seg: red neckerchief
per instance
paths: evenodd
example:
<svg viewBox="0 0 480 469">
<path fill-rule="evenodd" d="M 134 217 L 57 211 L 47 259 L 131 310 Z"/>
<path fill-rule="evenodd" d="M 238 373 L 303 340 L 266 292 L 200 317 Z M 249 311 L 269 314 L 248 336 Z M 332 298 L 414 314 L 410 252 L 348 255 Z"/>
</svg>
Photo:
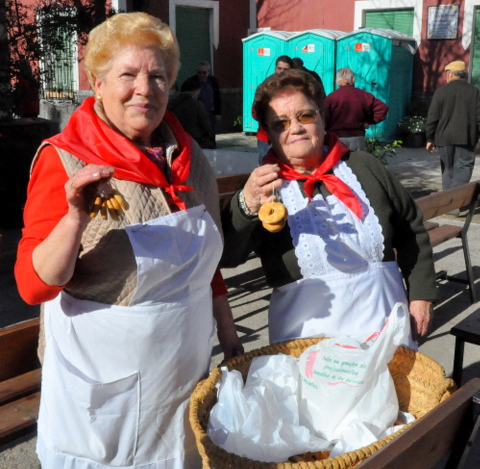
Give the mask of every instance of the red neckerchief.
<svg viewBox="0 0 480 469">
<path fill-rule="evenodd" d="M 94 109 L 95 98 L 89 96 L 72 115 L 65 129 L 59 134 L 46 140 L 48 142 L 62 149 L 67 151 L 88 164 L 107 165 L 115 169 L 115 177 L 119 179 L 158 186 L 162 188 L 171 195 L 174 202 L 182 210 L 187 209 L 185 204 L 175 193 L 179 191 L 191 191 L 192 187 L 184 185 L 190 173 L 191 153 L 191 138 L 183 129 L 178 121 L 172 113 L 166 111 L 164 119 L 176 138 L 180 153 L 172 163 L 170 184 L 156 164 L 126 138 L 106 124 L 96 113 Z"/>
<path fill-rule="evenodd" d="M 290 166 L 279 160 L 271 148 L 263 159 L 262 164 L 277 164 L 280 168 L 279 177 L 286 180 L 304 180 L 304 190 L 307 196 L 311 199 L 317 181 L 323 181 L 327 189 L 340 200 L 360 219 L 362 211 L 360 202 L 353 192 L 343 181 L 332 173 L 328 173 L 342 158 L 349 149 L 341 143 L 336 135 L 332 134 L 327 134 L 327 138 L 329 146 L 329 151 L 325 158 L 313 174 L 302 174 L 296 171 Z"/>
</svg>

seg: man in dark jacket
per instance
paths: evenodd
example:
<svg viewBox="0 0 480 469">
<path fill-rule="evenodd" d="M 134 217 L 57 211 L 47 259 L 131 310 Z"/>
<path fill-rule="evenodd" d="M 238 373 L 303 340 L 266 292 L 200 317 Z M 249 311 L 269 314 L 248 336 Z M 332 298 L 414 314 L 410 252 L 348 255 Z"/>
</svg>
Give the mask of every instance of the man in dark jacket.
<svg viewBox="0 0 480 469">
<path fill-rule="evenodd" d="M 336 76 L 336 82 L 339 88 L 331 93 L 325 98 L 324 105 L 325 129 L 337 135 L 341 141 L 347 145 L 353 151 L 365 151 L 365 130 L 370 125 L 379 123 L 385 119 L 388 111 L 388 107 L 385 103 L 366 91 L 354 87 L 355 77 L 353 71 L 349 68 L 345 67 L 338 70 Z"/>
<path fill-rule="evenodd" d="M 452 61 L 445 68 L 447 84 L 437 89 L 434 94 L 428 113 L 426 128 L 426 148 L 431 154 L 437 147 L 440 157 L 442 176 L 442 189 L 448 189 L 470 182 L 475 162 L 474 148 L 479 140 L 480 110 L 480 91 L 477 87 L 466 82 L 467 75 L 465 61 Z"/>
<path fill-rule="evenodd" d="M 214 142 L 211 139 L 211 124 L 205 107 L 198 99 L 200 92 L 200 85 L 190 81 L 182 86 L 183 91 L 175 95 L 170 97 L 167 108 L 173 112 L 184 128 L 201 147 L 209 149 L 215 148 Z"/>
<path fill-rule="evenodd" d="M 196 70 L 197 74 L 190 77 L 182 84 L 181 91 L 185 91 L 185 86 L 200 86 L 200 90 L 199 101 L 203 103 L 207 111 L 210 121 L 212 130 L 210 138 L 215 143 L 216 124 L 217 120 L 220 120 L 221 114 L 221 103 L 220 90 L 218 81 L 211 73 L 211 65 L 206 61 L 200 61 L 197 65 Z"/>
</svg>

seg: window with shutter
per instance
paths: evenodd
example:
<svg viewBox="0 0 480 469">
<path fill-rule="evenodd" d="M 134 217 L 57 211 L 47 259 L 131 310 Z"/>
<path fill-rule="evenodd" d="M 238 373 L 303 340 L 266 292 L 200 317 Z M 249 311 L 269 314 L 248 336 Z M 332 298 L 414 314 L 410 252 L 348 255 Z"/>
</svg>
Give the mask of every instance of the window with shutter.
<svg viewBox="0 0 480 469">
<path fill-rule="evenodd" d="M 365 28 L 381 28 L 392 29 L 412 37 L 413 35 L 414 12 L 413 8 L 408 10 L 395 10 L 373 11 L 369 11 L 365 13 Z"/>
</svg>

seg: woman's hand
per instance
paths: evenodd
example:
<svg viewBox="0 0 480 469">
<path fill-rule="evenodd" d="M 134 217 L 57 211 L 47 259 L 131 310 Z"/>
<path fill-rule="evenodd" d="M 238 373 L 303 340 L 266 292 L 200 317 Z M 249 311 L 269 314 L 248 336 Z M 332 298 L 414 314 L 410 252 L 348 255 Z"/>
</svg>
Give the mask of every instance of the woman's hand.
<svg viewBox="0 0 480 469">
<path fill-rule="evenodd" d="M 79 223 L 87 225 L 90 220 L 89 214 L 94 196 L 102 193 L 102 185 L 107 184 L 109 180 L 113 175 L 114 169 L 108 166 L 104 166 L 89 164 L 84 167 L 75 173 L 73 177 L 65 184 L 66 197 L 69 208 L 68 216 L 78 219 Z M 106 195 L 111 191 L 106 186 L 104 191 Z"/>
<path fill-rule="evenodd" d="M 267 164 L 256 168 L 251 174 L 244 188 L 244 195 L 247 208 L 253 213 L 257 213 L 261 206 L 265 203 L 275 201 L 276 197 L 274 194 L 274 190 L 279 188 L 283 184 L 283 180 L 278 178 L 279 167 L 276 165 Z"/>
<path fill-rule="evenodd" d="M 412 336 L 413 340 L 418 340 L 427 334 L 431 326 L 433 319 L 433 306 L 430 301 L 422 300 L 412 300 L 409 305 L 409 309 L 411 321 Z"/>
<path fill-rule="evenodd" d="M 78 171 L 65 185 L 66 199 L 68 203 L 68 212 L 58 223 L 46 239 L 35 248 L 32 255 L 33 266 L 37 274 L 44 283 L 51 286 L 63 286 L 71 279 L 74 271 L 83 232 L 91 219 L 89 213 L 90 209 L 89 204 L 93 199 L 96 191 L 101 190 L 101 184 L 106 183 L 113 174 L 114 169 L 108 166 L 88 165 Z"/>
</svg>

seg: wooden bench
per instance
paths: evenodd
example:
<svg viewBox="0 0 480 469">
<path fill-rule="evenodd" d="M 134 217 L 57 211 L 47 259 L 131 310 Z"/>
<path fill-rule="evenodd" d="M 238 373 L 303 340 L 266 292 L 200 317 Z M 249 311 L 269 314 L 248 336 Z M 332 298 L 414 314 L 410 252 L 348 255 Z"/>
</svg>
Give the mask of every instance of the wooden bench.
<svg viewBox="0 0 480 469">
<path fill-rule="evenodd" d="M 432 247 L 437 246 L 453 238 L 461 238 L 467 276 L 467 281 L 456 276 L 448 276 L 445 270 L 437 273 L 437 278 L 442 278 L 469 285 L 470 296 L 472 304 L 477 301 L 474 283 L 474 278 L 469 249 L 467 235 L 477 205 L 480 192 L 480 181 L 476 181 L 458 187 L 430 194 L 416 199 L 417 204 L 423 213 L 425 222 L 425 226 L 429 234 Z M 462 224 L 458 225 L 443 223 L 432 222 L 431 220 L 459 208 L 468 210 L 465 220 Z"/>
<path fill-rule="evenodd" d="M 217 182 L 220 199 L 221 208 L 225 207 L 225 206 L 236 191 L 240 189 L 244 186 L 250 175 L 250 173 L 243 173 L 234 175 L 221 177 L 217 178 Z"/>
<path fill-rule="evenodd" d="M 478 434 L 480 419 L 478 418 L 480 405 L 480 378 L 474 378 L 431 411 L 416 421 L 402 433 L 359 465 L 357 469 L 396 469 L 400 468 L 417 469 L 434 468 L 441 461 L 448 457 L 445 469 L 467 467 L 465 465 L 469 450 Z"/>
<path fill-rule="evenodd" d="M 41 378 L 41 369 L 37 354 L 37 349 L 39 330 L 39 319 L 34 319 L 0 329 L 0 445 L 10 441 L 30 432 L 35 429 L 38 414 Z"/>
</svg>

